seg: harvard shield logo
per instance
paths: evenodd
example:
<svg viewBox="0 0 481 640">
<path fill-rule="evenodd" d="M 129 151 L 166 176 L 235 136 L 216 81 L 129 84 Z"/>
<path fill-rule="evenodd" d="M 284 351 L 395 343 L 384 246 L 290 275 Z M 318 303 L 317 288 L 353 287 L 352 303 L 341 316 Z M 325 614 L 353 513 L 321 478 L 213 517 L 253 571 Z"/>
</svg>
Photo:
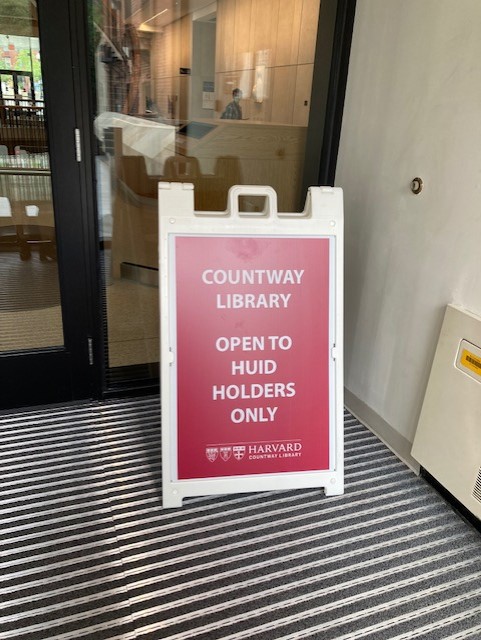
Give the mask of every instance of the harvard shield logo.
<svg viewBox="0 0 481 640">
<path fill-rule="evenodd" d="M 232 454 L 232 447 L 230 446 L 224 446 L 220 448 L 220 455 L 223 461 L 228 461 Z"/>
<path fill-rule="evenodd" d="M 206 450 L 206 455 L 207 459 L 211 462 L 213 462 L 217 459 L 219 451 L 218 447 L 207 447 Z"/>
<path fill-rule="evenodd" d="M 242 460 L 244 457 L 246 451 L 246 447 L 244 446 L 234 446 L 233 449 L 233 454 L 236 460 Z"/>
</svg>

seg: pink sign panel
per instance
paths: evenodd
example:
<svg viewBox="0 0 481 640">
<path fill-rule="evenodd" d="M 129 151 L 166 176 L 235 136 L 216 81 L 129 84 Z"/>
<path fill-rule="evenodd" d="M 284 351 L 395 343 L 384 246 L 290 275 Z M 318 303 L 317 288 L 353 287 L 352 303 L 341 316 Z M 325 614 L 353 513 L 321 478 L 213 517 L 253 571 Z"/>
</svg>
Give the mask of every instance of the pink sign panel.
<svg viewBox="0 0 481 640">
<path fill-rule="evenodd" d="M 177 452 L 178 479 L 213 478 L 329 469 L 329 238 L 190 236 L 175 236 L 177 364 Z"/>
</svg>

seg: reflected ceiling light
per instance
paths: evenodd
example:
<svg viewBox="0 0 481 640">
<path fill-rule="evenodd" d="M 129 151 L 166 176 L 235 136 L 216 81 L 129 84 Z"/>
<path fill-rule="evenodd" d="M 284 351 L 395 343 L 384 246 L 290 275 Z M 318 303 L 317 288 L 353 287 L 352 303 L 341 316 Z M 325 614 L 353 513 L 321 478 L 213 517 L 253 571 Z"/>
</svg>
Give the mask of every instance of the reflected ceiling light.
<svg viewBox="0 0 481 640">
<path fill-rule="evenodd" d="M 159 16 L 167 12 L 169 8 L 165 8 L 165 9 L 158 13 L 153 16 L 147 20 L 142 23 L 144 25 L 153 20 Z"/>
<path fill-rule="evenodd" d="M 157 18 L 168 11 L 168 8 L 165 8 L 165 9 L 148 19 L 141 23 L 139 27 L 138 28 L 139 31 L 146 31 L 155 32 L 156 30 L 155 26 L 147 24 Z"/>
</svg>

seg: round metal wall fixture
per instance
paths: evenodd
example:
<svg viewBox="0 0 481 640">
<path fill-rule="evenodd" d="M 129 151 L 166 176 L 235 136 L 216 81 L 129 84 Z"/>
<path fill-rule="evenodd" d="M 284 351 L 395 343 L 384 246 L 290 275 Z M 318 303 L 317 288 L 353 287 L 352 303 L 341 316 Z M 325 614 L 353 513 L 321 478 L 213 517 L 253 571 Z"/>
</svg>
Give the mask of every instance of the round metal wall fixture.
<svg viewBox="0 0 481 640">
<path fill-rule="evenodd" d="M 424 184 L 423 180 L 419 177 L 415 177 L 411 182 L 411 189 L 412 193 L 416 195 L 420 193 L 423 190 Z"/>
</svg>

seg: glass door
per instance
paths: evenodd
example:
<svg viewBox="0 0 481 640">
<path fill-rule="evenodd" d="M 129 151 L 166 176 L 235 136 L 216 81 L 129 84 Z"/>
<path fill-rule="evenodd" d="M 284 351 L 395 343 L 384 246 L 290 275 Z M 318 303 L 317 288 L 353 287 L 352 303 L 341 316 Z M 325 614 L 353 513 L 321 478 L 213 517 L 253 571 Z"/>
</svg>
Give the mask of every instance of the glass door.
<svg viewBox="0 0 481 640">
<path fill-rule="evenodd" d="M 93 326 L 90 311 L 89 263 L 85 251 L 86 222 L 81 193 L 82 168 L 75 136 L 76 125 L 74 84 L 70 54 L 68 3 L 58 0 L 42 0 L 39 5 L 31 0 L 18 0 L 6 4 L 0 18 L 0 350 L 0 409 L 46 403 L 91 396 L 93 387 Z"/>
<path fill-rule="evenodd" d="M 340 33 L 334 34 L 344 19 L 345 2 L 330 0 L 197 0 L 193 2 L 170 0 L 88 0 L 91 41 L 91 73 L 93 80 L 93 121 L 97 151 L 95 159 L 100 239 L 103 263 L 104 324 L 107 382 L 109 386 L 157 377 L 159 368 L 157 186 L 159 181 L 180 181 L 194 183 L 196 210 L 217 211 L 226 209 L 228 189 L 235 184 L 270 185 L 277 191 L 280 211 L 301 211 L 309 184 L 317 184 L 326 116 L 327 93 L 336 81 L 334 47 L 343 41 Z M 253 197 L 242 203 L 247 211 L 257 211 L 260 203 Z M 342 103 L 342 90 L 336 96 Z"/>
</svg>

